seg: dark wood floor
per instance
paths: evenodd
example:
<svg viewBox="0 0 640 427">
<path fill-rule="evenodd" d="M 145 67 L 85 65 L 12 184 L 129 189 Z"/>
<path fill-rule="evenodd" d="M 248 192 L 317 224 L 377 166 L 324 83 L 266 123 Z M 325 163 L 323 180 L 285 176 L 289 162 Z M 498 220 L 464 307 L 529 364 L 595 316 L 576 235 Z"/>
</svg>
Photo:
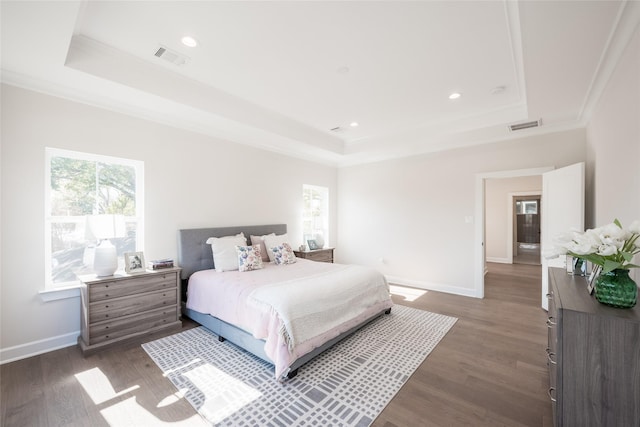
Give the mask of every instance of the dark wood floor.
<svg viewBox="0 0 640 427">
<path fill-rule="evenodd" d="M 424 426 L 551 426 L 551 407 L 546 393 L 548 386 L 545 354 L 546 340 L 545 313 L 540 307 L 540 266 L 489 264 L 484 300 L 432 292 L 405 297 L 393 295 L 396 303 L 457 317 L 458 321 L 372 425 L 379 427 Z M 1 426 L 153 426 L 165 424 L 192 426 L 205 425 L 203 421 L 140 347 L 139 342 L 123 345 L 83 358 L 77 347 L 71 347 L 3 365 L 0 369 L 1 396 L 0 411 Z M 183 329 L 194 327 L 193 322 L 185 321 Z M 146 340 L 155 339 L 163 335 L 154 335 Z"/>
</svg>

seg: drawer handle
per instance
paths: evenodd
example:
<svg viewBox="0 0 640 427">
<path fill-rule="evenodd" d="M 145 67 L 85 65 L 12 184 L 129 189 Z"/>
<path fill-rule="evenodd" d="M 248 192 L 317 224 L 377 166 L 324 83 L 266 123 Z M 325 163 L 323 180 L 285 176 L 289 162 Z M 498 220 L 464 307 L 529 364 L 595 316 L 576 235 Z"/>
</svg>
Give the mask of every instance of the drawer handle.
<svg viewBox="0 0 640 427">
<path fill-rule="evenodd" d="M 109 294 L 106 294 L 105 297 L 109 297 Z"/>
<path fill-rule="evenodd" d="M 546 295 L 547 299 L 551 299 L 552 298 L 552 294 L 551 293 L 547 293 Z"/>
<path fill-rule="evenodd" d="M 106 326 L 105 329 L 109 329 L 109 326 Z"/>
<path fill-rule="evenodd" d="M 551 401 L 555 403 L 557 400 L 556 398 L 552 396 L 552 391 L 554 392 L 557 390 L 553 387 L 550 387 L 548 390 L 548 395 Z"/>
<path fill-rule="evenodd" d="M 108 339 L 109 337 L 109 335 L 107 335 L 104 337 Z"/>
<path fill-rule="evenodd" d="M 548 351 L 547 358 L 548 358 L 548 362 L 554 365 L 557 365 L 557 362 L 552 359 L 552 355 L 553 356 L 557 355 L 553 352 Z"/>
<path fill-rule="evenodd" d="M 553 317 L 549 317 L 546 322 L 546 323 L 549 329 L 557 324 L 551 319 L 555 319 Z"/>
</svg>

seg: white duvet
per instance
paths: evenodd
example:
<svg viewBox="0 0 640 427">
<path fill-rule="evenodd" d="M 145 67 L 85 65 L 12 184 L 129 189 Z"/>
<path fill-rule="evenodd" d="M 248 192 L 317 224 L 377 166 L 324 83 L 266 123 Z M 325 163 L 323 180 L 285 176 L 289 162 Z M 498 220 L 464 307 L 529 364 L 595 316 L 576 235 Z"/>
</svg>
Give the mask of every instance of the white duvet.
<svg viewBox="0 0 640 427">
<path fill-rule="evenodd" d="M 297 258 L 297 263 L 285 265 L 266 264 L 262 270 L 243 272 L 235 271 L 219 273 L 212 270 L 205 270 L 193 274 L 189 281 L 187 307 L 202 313 L 209 314 L 248 331 L 256 338 L 265 340 L 265 352 L 274 363 L 278 379 L 296 359 L 377 313 L 392 306 L 388 285 L 383 275 L 372 269 L 360 266 L 322 263 Z"/>
</svg>

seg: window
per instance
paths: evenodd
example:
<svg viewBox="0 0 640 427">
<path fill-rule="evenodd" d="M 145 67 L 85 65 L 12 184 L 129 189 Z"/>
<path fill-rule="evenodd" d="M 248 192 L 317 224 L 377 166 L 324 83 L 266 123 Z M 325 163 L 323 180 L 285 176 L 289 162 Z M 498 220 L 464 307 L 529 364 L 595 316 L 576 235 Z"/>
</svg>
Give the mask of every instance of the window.
<svg viewBox="0 0 640 427">
<path fill-rule="evenodd" d="M 325 187 L 303 184 L 303 232 L 304 244 L 309 239 L 324 240 L 325 245 L 329 245 L 329 189 Z"/>
<path fill-rule="evenodd" d="M 516 201 L 516 213 L 520 215 L 521 214 L 538 214 L 538 200 L 522 200 L 520 201 Z"/>
<path fill-rule="evenodd" d="M 58 287 L 77 283 L 77 275 L 92 273 L 93 249 L 97 243 L 87 226 L 89 215 L 118 214 L 124 216 L 125 224 L 124 237 L 112 238 L 111 243 L 116 247 L 120 263 L 124 252 L 142 251 L 143 240 L 143 162 L 77 152 L 46 148 L 45 230 L 46 242 L 45 267 L 47 287 Z"/>
</svg>

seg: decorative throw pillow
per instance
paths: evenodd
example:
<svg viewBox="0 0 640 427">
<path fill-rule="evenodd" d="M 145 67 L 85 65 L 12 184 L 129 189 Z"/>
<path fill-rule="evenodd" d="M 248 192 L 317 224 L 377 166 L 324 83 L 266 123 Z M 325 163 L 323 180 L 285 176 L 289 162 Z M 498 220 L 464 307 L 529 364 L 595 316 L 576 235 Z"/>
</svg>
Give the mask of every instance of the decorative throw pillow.
<svg viewBox="0 0 640 427">
<path fill-rule="evenodd" d="M 276 261 L 274 259 L 273 248 L 281 245 L 284 243 L 290 244 L 288 239 L 288 235 L 286 233 L 281 235 L 268 235 L 264 236 L 264 242 L 267 249 L 267 254 L 270 261 L 272 262 Z"/>
<path fill-rule="evenodd" d="M 217 272 L 231 271 L 239 269 L 238 256 L 236 249 L 236 246 L 246 246 L 247 242 L 243 233 L 234 236 L 214 237 L 209 238 L 206 242 L 207 244 L 211 244 L 212 248 L 214 267 Z"/>
<path fill-rule="evenodd" d="M 271 248 L 274 255 L 274 261 L 276 265 L 292 264 L 296 262 L 296 258 L 291 247 L 288 243 L 282 243 L 284 244 Z"/>
<path fill-rule="evenodd" d="M 251 245 L 260 245 L 261 254 L 262 258 L 262 261 L 267 262 L 271 261 L 268 255 L 267 246 L 266 248 L 264 238 L 267 236 L 275 236 L 275 233 L 269 233 L 271 234 L 260 236 L 258 236 L 250 235 Z"/>
<path fill-rule="evenodd" d="M 236 246 L 237 258 L 239 266 L 239 271 L 243 272 L 261 269 L 263 265 L 261 254 L 260 245 L 254 245 L 250 246 Z"/>
</svg>

